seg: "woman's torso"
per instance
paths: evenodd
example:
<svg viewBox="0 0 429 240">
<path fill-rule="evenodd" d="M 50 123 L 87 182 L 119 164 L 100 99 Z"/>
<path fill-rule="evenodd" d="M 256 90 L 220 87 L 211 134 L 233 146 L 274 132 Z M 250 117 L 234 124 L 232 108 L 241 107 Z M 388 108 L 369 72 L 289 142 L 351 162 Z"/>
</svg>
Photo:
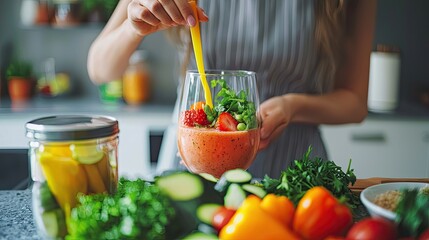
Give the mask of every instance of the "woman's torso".
<svg viewBox="0 0 429 240">
<path fill-rule="evenodd" d="M 209 21 L 201 24 L 201 31 L 205 69 L 235 69 L 256 71 L 261 102 L 271 97 L 289 93 L 306 93 L 317 94 L 327 90 L 331 80 L 320 74 L 317 70 L 314 36 L 315 19 L 314 14 L 314 0 L 199 0 L 199 4 L 206 12 L 209 17 Z M 302 156 L 311 144 L 313 148 L 313 155 L 327 157 L 317 126 L 296 124 L 291 124 L 277 140 L 271 143 L 269 147 L 260 153 L 250 169 L 256 176 L 261 177 L 267 174 L 275 177 L 294 160 Z M 193 55 L 187 69 L 196 69 Z"/>
</svg>

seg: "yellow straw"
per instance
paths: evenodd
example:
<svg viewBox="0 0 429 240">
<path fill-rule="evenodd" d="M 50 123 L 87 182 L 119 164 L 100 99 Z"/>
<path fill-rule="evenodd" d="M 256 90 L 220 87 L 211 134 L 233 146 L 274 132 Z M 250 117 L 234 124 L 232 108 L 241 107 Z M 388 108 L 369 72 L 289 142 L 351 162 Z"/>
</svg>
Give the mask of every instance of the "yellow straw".
<svg viewBox="0 0 429 240">
<path fill-rule="evenodd" d="M 194 16 L 196 20 L 196 24 L 195 26 L 190 28 L 194 52 L 198 71 L 201 77 L 202 86 L 203 86 L 206 103 L 208 105 L 212 108 L 213 108 L 213 106 L 211 94 L 208 83 L 206 78 L 203 58 L 202 49 L 200 30 L 197 9 L 196 3 L 197 2 L 193 1 L 188 2 L 191 4 L 194 14 Z"/>
</svg>

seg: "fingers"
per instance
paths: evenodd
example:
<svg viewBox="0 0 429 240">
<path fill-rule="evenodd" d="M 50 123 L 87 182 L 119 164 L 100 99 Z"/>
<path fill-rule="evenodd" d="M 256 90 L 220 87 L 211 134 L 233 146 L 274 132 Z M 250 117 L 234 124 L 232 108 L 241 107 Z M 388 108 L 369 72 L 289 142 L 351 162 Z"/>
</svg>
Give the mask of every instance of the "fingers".
<svg viewBox="0 0 429 240">
<path fill-rule="evenodd" d="M 195 19 L 191 8 L 189 3 L 185 0 L 136 0 L 135 2 L 140 6 L 141 16 L 143 21 L 147 21 L 151 24 L 161 24 L 169 26 L 176 25 L 190 25 L 190 22 L 195 23 Z"/>
<path fill-rule="evenodd" d="M 199 21 L 203 22 L 207 22 L 208 21 L 208 17 L 203 9 L 199 8 L 197 8 L 198 15 Z"/>
<path fill-rule="evenodd" d="M 272 140 L 278 137 L 287 126 L 289 122 L 290 118 L 290 112 L 288 107 L 284 105 L 284 100 L 280 97 L 274 97 L 262 103 L 260 107 L 260 114 L 262 123 L 261 130 L 261 136 L 260 149 L 264 149 Z"/>
<path fill-rule="evenodd" d="M 176 0 L 178 1 L 174 1 L 177 8 L 181 15 L 181 18 L 179 19 L 181 23 L 182 24 L 186 24 L 190 26 L 191 26 L 195 25 L 196 21 L 194 15 L 193 17 L 193 12 L 191 7 L 187 0 Z M 161 1 L 172 1 L 170 0 L 158 0 Z"/>
<path fill-rule="evenodd" d="M 259 150 L 265 149 L 271 142 L 275 139 L 283 132 L 284 128 L 286 128 L 287 124 L 283 124 L 281 125 L 280 125 L 272 131 L 266 130 L 270 132 L 267 137 L 263 138 L 262 139 L 262 134 L 261 137 L 259 146 Z M 261 130 L 262 132 L 262 129 Z"/>
<path fill-rule="evenodd" d="M 134 1 L 129 4 L 128 9 L 128 15 L 129 19 L 133 22 L 139 22 L 150 25 L 155 26 L 159 25 L 160 24 L 160 20 L 154 15 L 152 13 L 149 9 L 135 1 Z"/>
</svg>

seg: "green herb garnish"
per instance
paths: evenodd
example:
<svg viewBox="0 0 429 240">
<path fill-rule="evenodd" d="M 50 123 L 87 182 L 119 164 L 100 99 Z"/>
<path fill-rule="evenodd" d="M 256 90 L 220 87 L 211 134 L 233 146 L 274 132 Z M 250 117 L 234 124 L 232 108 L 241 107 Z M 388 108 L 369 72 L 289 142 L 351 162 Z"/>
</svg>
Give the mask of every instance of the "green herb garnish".
<svg viewBox="0 0 429 240">
<path fill-rule="evenodd" d="M 213 88 L 219 85 L 221 88 L 215 97 L 214 101 L 215 103 L 213 110 L 207 104 L 204 109 L 207 116 L 207 119 L 214 124 L 217 117 L 223 112 L 227 112 L 231 114 L 239 123 L 237 129 L 241 131 L 246 130 L 252 129 L 257 127 L 256 114 L 256 108 L 254 103 L 247 100 L 248 94 L 246 91 L 242 90 L 237 94 L 234 90 L 230 89 L 225 80 L 211 80 L 211 87 Z"/>
<path fill-rule="evenodd" d="M 350 169 L 351 163 L 351 159 L 346 172 L 343 172 L 341 168 L 332 161 L 326 161 L 318 157 L 311 159 L 310 154 L 312 150 L 311 145 L 300 160 L 295 160 L 293 165 L 292 165 L 282 172 L 280 178 L 276 179 L 265 176 L 262 182 L 267 192 L 286 196 L 296 205 L 308 190 L 316 186 L 322 186 L 328 189 L 335 197 L 346 199 L 347 203 L 352 209 L 357 207 L 360 203 L 358 197 L 352 193 L 348 186 L 355 183 L 356 177 L 353 172 L 353 169 Z"/>
<path fill-rule="evenodd" d="M 122 178 L 119 183 L 118 191 L 112 195 L 103 194 L 89 195 L 83 195 L 79 196 L 79 205 L 72 210 L 69 225 L 69 234 L 66 239 L 165 239 L 166 230 L 166 226 L 174 216 L 175 212 L 166 196 L 162 194 L 157 186 L 144 181 L 140 179 L 133 181 L 127 180 Z"/>
<path fill-rule="evenodd" d="M 429 195 L 428 195 L 416 188 L 417 189 L 405 189 L 401 190 L 401 196 L 397 206 L 395 210 L 396 214 L 396 218 L 395 220 L 399 227 L 402 236 L 411 237 L 417 237 L 429 228 Z"/>
</svg>

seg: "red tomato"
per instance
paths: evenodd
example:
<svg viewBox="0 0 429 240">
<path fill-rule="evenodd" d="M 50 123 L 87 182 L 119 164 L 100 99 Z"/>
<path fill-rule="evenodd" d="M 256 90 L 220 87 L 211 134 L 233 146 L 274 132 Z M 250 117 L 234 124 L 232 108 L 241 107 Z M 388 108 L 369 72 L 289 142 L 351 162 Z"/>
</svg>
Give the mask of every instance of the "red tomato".
<svg viewBox="0 0 429 240">
<path fill-rule="evenodd" d="M 349 240 L 359 240 L 363 239 L 368 240 L 374 239 L 381 240 L 393 240 L 398 239 L 398 234 L 396 226 L 393 222 L 383 219 L 379 218 L 366 218 L 354 224 L 348 232 L 346 239 Z"/>
<path fill-rule="evenodd" d="M 423 232 L 423 233 L 419 235 L 418 240 L 429 240 L 429 228 L 427 229 Z"/>
<path fill-rule="evenodd" d="M 227 208 L 223 206 L 217 210 L 213 216 L 212 223 L 213 227 L 218 231 L 220 231 L 230 220 L 234 214 L 235 214 L 236 210 Z"/>
</svg>

